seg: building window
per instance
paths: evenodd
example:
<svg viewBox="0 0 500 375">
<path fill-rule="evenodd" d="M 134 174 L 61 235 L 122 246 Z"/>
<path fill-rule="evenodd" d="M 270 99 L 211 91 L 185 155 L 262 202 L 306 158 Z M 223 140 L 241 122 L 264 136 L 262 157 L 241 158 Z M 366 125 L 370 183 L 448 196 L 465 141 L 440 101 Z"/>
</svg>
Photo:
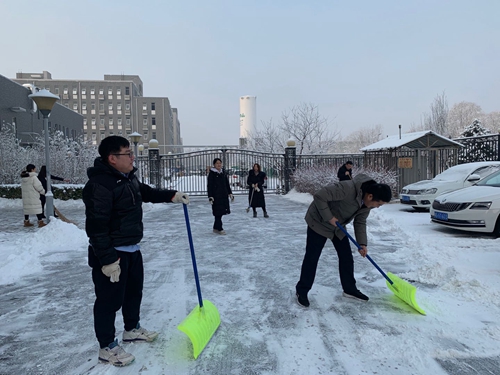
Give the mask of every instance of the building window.
<svg viewBox="0 0 500 375">
<path fill-rule="evenodd" d="M 91 124 L 95 126 L 96 124 L 96 120 L 97 119 L 93 118 L 92 117 Z"/>
<path fill-rule="evenodd" d="M 143 118 L 143 125 L 146 126 L 148 125 L 148 121 L 147 118 Z"/>
<path fill-rule="evenodd" d="M 100 103 L 99 108 L 100 106 L 99 110 L 100 108 L 100 111 L 104 111 L 104 103 Z"/>
<path fill-rule="evenodd" d="M 66 86 L 64 86 L 63 93 L 65 95 L 69 94 L 68 93 L 68 87 Z"/>
<path fill-rule="evenodd" d="M 119 103 L 117 105 L 117 110 L 121 110 L 122 109 L 122 105 L 123 104 Z"/>
<path fill-rule="evenodd" d="M 155 111 L 155 103 L 153 103 L 155 102 L 151 103 L 151 110 L 154 111 Z"/>
<path fill-rule="evenodd" d="M 129 87 L 125 87 L 125 95 L 130 95 L 130 88 Z"/>
<path fill-rule="evenodd" d="M 152 138 L 155 139 L 156 139 L 156 132 L 152 132 Z"/>
<path fill-rule="evenodd" d="M 152 117 L 151 121 L 152 125 L 156 125 L 156 118 L 154 117 Z"/>
<path fill-rule="evenodd" d="M 100 134 L 100 138 L 102 141 L 105 137 L 105 134 L 106 133 L 102 132 Z"/>
<path fill-rule="evenodd" d="M 120 127 L 122 124 L 122 118 L 118 118 L 117 121 L 117 123 Z"/>
<path fill-rule="evenodd" d="M 146 140 L 148 140 L 148 131 L 144 131 L 143 139 Z"/>
<path fill-rule="evenodd" d="M 117 88 L 117 95 L 121 95 L 121 88 Z"/>
<path fill-rule="evenodd" d="M 83 121 L 83 125 L 85 125 L 86 127 L 87 123 L 87 118 L 84 118 Z"/>
<path fill-rule="evenodd" d="M 66 102 L 64 104 L 65 107 L 69 108 L 69 104 L 70 103 Z"/>
<path fill-rule="evenodd" d="M 55 94 L 58 95 L 59 95 L 59 89 L 57 86 L 55 89 Z"/>
<path fill-rule="evenodd" d="M 76 111 L 78 110 L 78 104 L 77 103 L 73 103 L 73 110 Z"/>
<path fill-rule="evenodd" d="M 143 103 L 143 111 L 147 111 L 147 104 L 145 103 Z"/>
<path fill-rule="evenodd" d="M 129 126 L 130 126 L 130 117 L 127 117 L 126 120 L 126 125 Z"/>
<path fill-rule="evenodd" d="M 105 125 L 105 121 L 104 118 L 101 118 L 100 121 L 100 125 L 103 126 Z"/>
<path fill-rule="evenodd" d="M 90 95 L 95 95 L 95 88 L 92 87 L 90 90 Z"/>
<path fill-rule="evenodd" d="M 94 110 L 95 110 L 95 104 L 93 101 L 91 104 L 91 109 Z"/>
<path fill-rule="evenodd" d="M 99 90 L 99 95 L 104 95 L 104 90 L 105 89 L 101 88 Z"/>
<path fill-rule="evenodd" d="M 108 95 L 112 95 L 113 94 L 112 87 L 108 87 Z"/>
<path fill-rule="evenodd" d="M 82 95 L 86 95 L 86 88 L 82 88 L 82 92 L 81 90 Z"/>
<path fill-rule="evenodd" d="M 87 103 L 83 102 L 85 103 L 82 103 L 82 109 L 85 110 L 87 109 Z"/>
<path fill-rule="evenodd" d="M 108 108 L 109 110 L 113 110 L 113 103 L 109 103 Z"/>
<path fill-rule="evenodd" d="M 130 103 L 126 103 L 125 106 L 125 110 L 130 111 Z"/>
<path fill-rule="evenodd" d="M 73 95 L 77 95 L 77 88 L 75 87 L 74 86 L 72 91 Z"/>
</svg>

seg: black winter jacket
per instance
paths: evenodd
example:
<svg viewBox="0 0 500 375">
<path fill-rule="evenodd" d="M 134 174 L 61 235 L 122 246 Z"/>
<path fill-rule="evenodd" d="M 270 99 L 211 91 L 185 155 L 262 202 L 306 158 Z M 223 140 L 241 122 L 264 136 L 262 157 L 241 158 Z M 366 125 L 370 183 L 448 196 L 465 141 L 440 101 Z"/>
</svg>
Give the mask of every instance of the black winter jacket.
<svg viewBox="0 0 500 375">
<path fill-rule="evenodd" d="M 340 181 L 344 181 L 351 180 L 352 178 L 352 169 L 347 169 L 346 164 L 345 164 L 341 166 L 338 171 L 337 176 L 339 180 Z M 349 175 L 344 174 L 349 171 Z"/>
<path fill-rule="evenodd" d="M 103 162 L 101 158 L 96 158 L 93 167 L 87 169 L 89 179 L 83 190 L 83 199 L 86 209 L 86 231 L 93 254 L 89 254 L 89 263 L 90 267 L 107 265 L 115 262 L 118 258 L 115 247 L 139 244 L 143 236 L 142 202 L 158 203 L 171 201 L 176 192 L 175 190 L 164 190 L 152 188 L 138 181 L 135 175 L 136 167 L 127 177 L 108 164 Z M 93 264 L 94 254 L 100 264 Z"/>
<path fill-rule="evenodd" d="M 249 205 L 253 208 L 261 207 L 265 207 L 265 202 L 263 185 L 265 184 L 266 176 L 265 172 L 260 171 L 256 176 L 253 169 L 248 172 L 247 183 L 249 189 L 249 193 L 248 197 L 249 201 Z M 257 184 L 260 191 L 258 192 L 252 188 L 251 184 Z"/>
<path fill-rule="evenodd" d="M 207 189 L 208 197 L 215 198 L 212 207 L 212 212 L 214 216 L 222 216 L 230 213 L 229 194 L 232 194 L 227 173 L 223 169 L 221 173 L 214 172 L 213 170 L 210 170 L 207 180 Z"/>
</svg>

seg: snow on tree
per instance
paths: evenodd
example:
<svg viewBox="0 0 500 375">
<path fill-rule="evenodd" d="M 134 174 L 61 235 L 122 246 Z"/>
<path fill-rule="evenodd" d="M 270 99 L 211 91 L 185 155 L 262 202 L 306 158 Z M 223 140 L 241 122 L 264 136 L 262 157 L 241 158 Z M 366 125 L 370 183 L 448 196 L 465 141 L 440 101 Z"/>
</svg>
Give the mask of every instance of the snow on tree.
<svg viewBox="0 0 500 375">
<path fill-rule="evenodd" d="M 462 101 L 462 102 L 455 104 L 450 110 L 448 114 L 447 123 L 448 135 L 453 138 L 458 137 L 464 129 L 474 121 L 474 119 L 481 119 L 483 116 L 483 112 L 480 106 L 474 103 Z"/>
<path fill-rule="evenodd" d="M 496 156 L 495 148 L 493 143 L 478 139 L 473 137 L 487 136 L 492 133 L 490 130 L 484 127 L 479 119 L 474 119 L 472 123 L 465 128 L 460 135 L 460 138 L 472 138 L 460 142 L 466 146 L 460 150 L 458 157 L 459 163 L 494 160 Z"/>
</svg>

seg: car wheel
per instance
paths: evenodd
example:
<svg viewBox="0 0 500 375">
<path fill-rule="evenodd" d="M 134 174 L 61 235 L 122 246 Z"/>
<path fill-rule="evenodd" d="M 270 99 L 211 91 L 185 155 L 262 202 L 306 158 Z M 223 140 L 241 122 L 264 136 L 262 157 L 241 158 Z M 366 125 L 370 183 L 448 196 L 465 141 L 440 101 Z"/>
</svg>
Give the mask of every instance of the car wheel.
<svg viewBox="0 0 500 375">
<path fill-rule="evenodd" d="M 500 215 L 497 219 L 494 230 L 492 234 L 494 235 L 492 236 L 498 237 L 496 238 L 500 237 Z"/>
</svg>

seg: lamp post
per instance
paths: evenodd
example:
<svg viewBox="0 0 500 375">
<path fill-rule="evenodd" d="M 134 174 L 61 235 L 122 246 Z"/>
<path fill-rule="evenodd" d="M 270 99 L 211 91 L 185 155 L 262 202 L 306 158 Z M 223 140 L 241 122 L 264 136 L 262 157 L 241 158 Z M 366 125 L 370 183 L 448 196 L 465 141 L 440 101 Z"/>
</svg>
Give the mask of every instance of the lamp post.
<svg viewBox="0 0 500 375">
<path fill-rule="evenodd" d="M 35 102 L 38 108 L 43 115 L 43 119 L 45 142 L 46 173 L 47 186 L 47 190 L 45 194 L 46 198 L 46 211 L 47 222 L 50 222 L 50 217 L 54 216 L 53 195 L 51 189 L 51 179 L 50 160 L 49 139 L 48 118 L 54 105 L 59 98 L 59 96 L 53 94 L 45 88 L 27 96 Z"/>
<path fill-rule="evenodd" d="M 130 134 L 130 138 L 134 145 L 134 153 L 137 158 L 138 155 L 138 143 L 142 137 L 140 133 L 136 132 L 132 132 L 134 133 Z"/>
</svg>

